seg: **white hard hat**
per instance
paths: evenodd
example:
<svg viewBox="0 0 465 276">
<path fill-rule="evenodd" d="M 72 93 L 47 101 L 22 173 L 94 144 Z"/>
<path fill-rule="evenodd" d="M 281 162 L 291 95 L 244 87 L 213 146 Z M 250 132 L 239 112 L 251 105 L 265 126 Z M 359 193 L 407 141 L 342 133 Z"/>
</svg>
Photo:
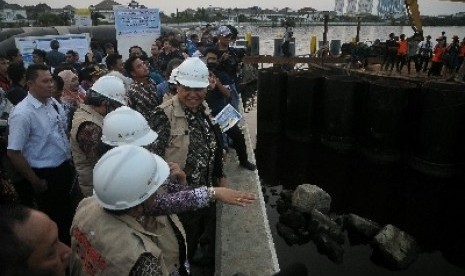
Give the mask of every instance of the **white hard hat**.
<svg viewBox="0 0 465 276">
<path fill-rule="evenodd" d="M 146 119 L 138 112 L 126 106 L 122 106 L 111 112 L 106 115 L 103 121 L 102 134 L 101 140 L 106 144 L 113 146 L 120 146 L 125 144 L 129 144 L 139 146 L 144 146 L 153 143 L 158 136 L 157 133 L 150 128 Z"/>
<path fill-rule="evenodd" d="M 92 85 L 91 89 L 97 93 L 103 95 L 103 96 L 120 103 L 124 105 L 127 105 L 126 91 L 124 83 L 121 79 L 115 76 L 102 76 Z"/>
<path fill-rule="evenodd" d="M 177 80 L 176 79 L 178 72 L 178 68 L 174 68 L 171 73 L 169 78 L 168 83 L 173 84 L 177 84 Z"/>
<path fill-rule="evenodd" d="M 209 84 L 208 75 L 209 77 L 209 72 L 207 67 L 205 63 L 201 61 L 198 57 L 192 57 L 187 59 L 177 67 L 178 71 L 176 79 L 181 85 L 191 88 L 207 88 Z"/>
<path fill-rule="evenodd" d="M 168 177 L 170 172 L 168 164 L 160 157 L 139 146 L 129 145 L 124 145 L 112 149 L 105 153 L 100 159 L 95 166 L 93 172 L 94 196 L 96 200 L 103 208 L 111 210 L 124 210 L 139 205 L 148 199 L 164 182 Z"/>
</svg>

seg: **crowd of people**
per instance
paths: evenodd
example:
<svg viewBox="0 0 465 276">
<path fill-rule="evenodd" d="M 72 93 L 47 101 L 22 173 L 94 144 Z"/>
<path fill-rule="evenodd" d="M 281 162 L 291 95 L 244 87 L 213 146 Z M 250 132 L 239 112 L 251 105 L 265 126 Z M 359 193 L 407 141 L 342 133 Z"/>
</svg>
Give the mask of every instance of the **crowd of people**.
<svg viewBox="0 0 465 276">
<path fill-rule="evenodd" d="M 236 125 L 223 134 L 211 118 L 229 103 L 237 109 L 239 104 L 238 77 L 240 58 L 229 42 L 238 34 L 234 27 L 221 26 L 215 36 L 208 28 L 200 37 L 191 34 L 183 50 L 175 34 L 165 35 L 153 42 L 149 57 L 142 47 L 135 45 L 129 49 L 129 58 L 124 61 L 112 44 L 104 44 L 104 53 L 94 41 L 90 46 L 91 50 L 82 63 L 76 51 L 60 52 L 59 41 L 53 40 L 50 44 L 51 51 L 34 50 L 32 63 L 26 68 L 17 49 L 0 58 L 0 83 L 2 99 L 11 109 L 2 106 L 2 119 L 8 119 L 8 130 L 3 129 L 0 201 L 0 275 L 108 275 L 189 275 L 190 263 L 214 267 L 216 216 L 215 201 L 244 207 L 254 202 L 255 194 L 230 189 L 223 167 L 223 156 L 230 146 L 236 149 L 240 167 L 253 171 L 257 167 L 249 161 L 244 136 L 240 127 Z"/>
<path fill-rule="evenodd" d="M 424 36 L 417 34 L 407 38 L 405 34 L 402 34 L 397 38 L 394 33 L 390 34 L 384 45 L 383 54 L 384 57 L 381 66 L 381 71 L 387 71 L 391 74 L 395 66 L 397 74 L 401 74 L 405 65 L 407 68 L 407 73 L 411 74 L 412 66 L 416 73 L 427 73 L 427 76 L 442 77 L 447 80 L 454 81 L 463 82 L 465 66 L 463 66 L 465 57 L 465 37 L 460 41 L 459 35 L 453 35 L 449 44 L 444 31 L 441 35 L 437 37 L 433 43 L 431 35 Z"/>
</svg>

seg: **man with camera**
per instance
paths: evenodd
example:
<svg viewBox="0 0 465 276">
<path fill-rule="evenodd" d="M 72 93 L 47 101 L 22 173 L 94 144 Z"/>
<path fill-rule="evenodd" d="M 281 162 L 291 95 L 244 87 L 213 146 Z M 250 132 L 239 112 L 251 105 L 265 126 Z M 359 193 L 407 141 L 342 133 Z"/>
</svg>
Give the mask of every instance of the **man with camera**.
<svg viewBox="0 0 465 276">
<path fill-rule="evenodd" d="M 238 73 L 240 68 L 241 60 L 244 54 L 239 53 L 237 50 L 229 46 L 231 41 L 236 34 L 227 26 L 221 26 L 218 30 L 218 40 L 217 44 L 215 48 L 218 55 L 218 65 L 216 70 L 220 71 L 228 75 L 229 82 L 223 84 L 229 86 L 231 93 L 230 100 L 230 104 L 238 111 L 240 93 L 237 89 L 238 77 Z"/>
</svg>

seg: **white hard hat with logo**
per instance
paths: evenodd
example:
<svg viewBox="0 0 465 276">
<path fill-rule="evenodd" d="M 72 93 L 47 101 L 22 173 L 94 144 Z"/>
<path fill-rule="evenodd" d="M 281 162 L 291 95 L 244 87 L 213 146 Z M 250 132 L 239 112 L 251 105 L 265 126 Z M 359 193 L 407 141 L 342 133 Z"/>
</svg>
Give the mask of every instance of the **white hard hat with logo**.
<svg viewBox="0 0 465 276">
<path fill-rule="evenodd" d="M 122 106 L 111 112 L 106 115 L 103 121 L 102 134 L 101 140 L 106 144 L 112 146 L 119 146 L 127 144 L 130 144 L 138 146 L 143 146 L 148 145 L 154 142 L 158 136 L 157 133 L 150 128 L 147 121 L 142 114 L 126 106 Z"/>
<path fill-rule="evenodd" d="M 192 57 L 187 59 L 177 67 L 178 70 L 176 78 L 177 82 L 182 85 L 191 88 L 207 88 L 209 84 L 208 75 L 209 77 L 209 72 L 206 64 L 197 57 Z"/>
<path fill-rule="evenodd" d="M 126 91 L 124 83 L 121 79 L 115 76 L 102 76 L 92 85 L 91 90 L 101 95 L 117 102 L 123 105 L 127 105 Z"/>
<path fill-rule="evenodd" d="M 168 164 L 160 157 L 139 146 L 129 145 L 122 146 L 113 148 L 102 156 L 95 166 L 93 172 L 94 196 L 96 200 L 103 208 L 111 210 L 125 210 L 136 206 L 142 203 L 155 193 L 168 177 L 170 172 Z"/>
</svg>

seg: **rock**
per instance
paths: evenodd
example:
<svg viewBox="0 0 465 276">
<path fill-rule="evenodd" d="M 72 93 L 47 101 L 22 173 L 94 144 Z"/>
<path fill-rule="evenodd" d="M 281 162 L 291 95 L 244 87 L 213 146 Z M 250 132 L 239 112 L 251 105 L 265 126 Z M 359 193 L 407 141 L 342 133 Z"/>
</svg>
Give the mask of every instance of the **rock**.
<svg viewBox="0 0 465 276">
<path fill-rule="evenodd" d="M 310 214 L 313 209 L 316 209 L 326 214 L 329 212 L 331 203 L 331 198 L 329 194 L 319 187 L 314 185 L 308 184 L 302 184 L 297 187 L 293 194 L 292 199 L 292 205 L 302 212 Z"/>
<path fill-rule="evenodd" d="M 327 216 L 323 214 L 318 210 L 314 209 L 311 214 L 311 217 L 309 223 L 308 228 L 311 234 L 315 235 L 319 235 L 323 233 L 330 237 L 333 240 L 342 245 L 345 241 L 345 236 L 340 225 L 333 221 Z"/>
<path fill-rule="evenodd" d="M 292 198 L 293 192 L 292 190 L 282 190 L 280 194 L 280 197 L 286 202 L 292 203 L 290 202 L 292 202 Z"/>
<path fill-rule="evenodd" d="M 300 241 L 299 237 L 295 234 L 293 229 L 284 225 L 285 224 L 277 223 L 276 227 L 278 233 L 289 245 L 298 244 Z"/>
<path fill-rule="evenodd" d="M 305 218 L 302 213 L 292 209 L 279 216 L 279 222 L 293 229 L 294 230 L 296 230 L 300 228 L 306 228 L 307 224 L 307 222 Z"/>
<path fill-rule="evenodd" d="M 380 231 L 381 227 L 379 224 L 368 219 L 360 217 L 360 216 L 353 214 L 349 214 L 347 217 L 346 222 L 346 226 L 348 230 L 356 231 L 358 233 L 362 235 L 366 238 L 371 239 Z"/>
<path fill-rule="evenodd" d="M 282 199 L 279 199 L 276 201 L 277 211 L 280 215 L 281 214 L 285 213 L 290 207 L 290 203 L 286 202 Z"/>
<path fill-rule="evenodd" d="M 330 219 L 336 223 L 342 228 L 340 229 L 345 229 L 346 227 L 346 215 L 340 215 L 333 213 L 330 214 Z"/>
<path fill-rule="evenodd" d="M 373 244 L 374 249 L 378 251 L 379 255 L 383 257 L 387 264 L 398 269 L 405 269 L 417 259 L 419 251 L 419 248 L 414 238 L 405 232 L 404 232 L 392 225 L 387 225 L 374 237 Z"/>
<path fill-rule="evenodd" d="M 319 252 L 328 256 L 328 258 L 334 262 L 338 263 L 342 263 L 343 259 L 344 250 L 341 245 L 336 242 L 333 240 L 327 235 L 323 233 L 321 234 L 313 237 L 313 240 L 317 246 Z"/>
<path fill-rule="evenodd" d="M 311 234 L 310 233 L 307 229 L 301 228 L 297 230 L 296 233 L 299 237 L 303 243 L 305 243 L 309 242 L 311 238 Z"/>
</svg>

